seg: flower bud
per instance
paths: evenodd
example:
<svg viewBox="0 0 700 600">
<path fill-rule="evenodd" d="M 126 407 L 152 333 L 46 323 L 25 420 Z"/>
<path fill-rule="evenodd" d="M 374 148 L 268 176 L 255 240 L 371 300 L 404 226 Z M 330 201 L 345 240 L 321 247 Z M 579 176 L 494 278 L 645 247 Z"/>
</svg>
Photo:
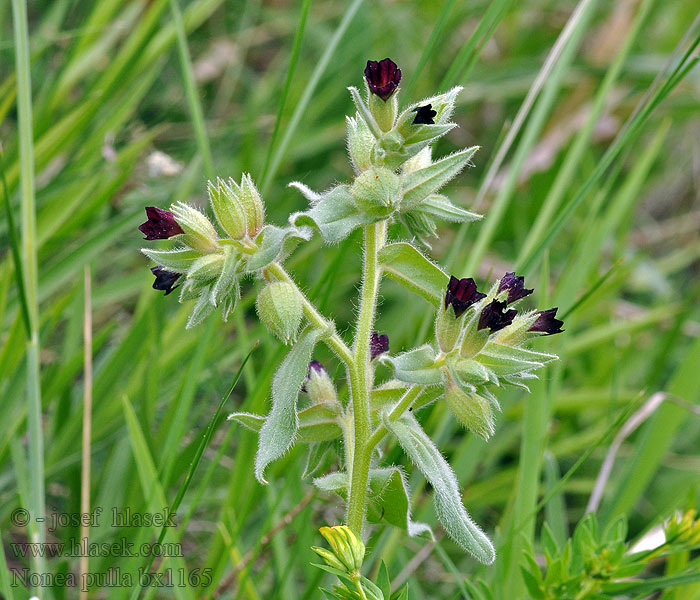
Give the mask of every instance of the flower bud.
<svg viewBox="0 0 700 600">
<path fill-rule="evenodd" d="M 326 549 L 314 546 L 312 546 L 312 550 L 315 552 L 325 561 L 328 566 L 332 567 L 341 571 L 346 571 L 346 568 L 344 564 L 340 562 L 332 552 Z"/>
<path fill-rule="evenodd" d="M 539 311 L 536 319 L 529 329 L 529 331 L 534 332 L 543 333 L 547 335 L 551 335 L 563 332 L 561 328 L 564 323 L 555 317 L 558 309 L 557 307 L 543 311 Z"/>
<path fill-rule="evenodd" d="M 259 233 L 263 226 L 264 222 L 264 205 L 260 195 L 254 184 L 250 175 L 243 173 L 240 189 L 240 200 L 246 215 L 247 227 L 247 233 L 252 239 Z"/>
<path fill-rule="evenodd" d="M 215 185 L 212 181 L 208 181 L 208 191 L 212 207 L 217 220 L 225 232 L 234 240 L 239 240 L 245 237 L 247 233 L 247 219 L 240 200 L 240 189 L 234 182 L 235 188 L 230 186 L 220 178 L 217 178 Z"/>
<path fill-rule="evenodd" d="M 458 386 L 456 382 L 449 378 L 445 393 L 448 406 L 459 422 L 473 433 L 486 440 L 495 432 L 494 419 L 490 402 L 476 393 L 466 393 Z"/>
<path fill-rule="evenodd" d="M 395 129 L 406 139 L 411 138 L 418 129 L 424 125 L 441 125 L 448 124 L 455 105 L 456 97 L 463 88 L 461 87 L 455 87 L 445 93 L 430 97 L 415 105 L 406 108 L 398 117 Z"/>
<path fill-rule="evenodd" d="M 486 297 L 486 294 L 477 291 L 477 286 L 472 278 L 466 278 L 458 279 L 452 275 L 448 284 L 444 301 L 444 306 L 446 310 L 449 305 L 452 305 L 456 317 L 460 316 L 473 304 Z"/>
<path fill-rule="evenodd" d="M 350 574 L 354 572 L 359 572 L 362 565 L 365 553 L 365 546 L 361 539 L 347 526 L 338 526 L 330 527 L 324 526 L 319 529 L 320 533 L 324 537 L 331 547 L 332 553 L 320 548 L 314 547 L 312 549 L 323 558 L 331 566 L 344 571 Z"/>
<path fill-rule="evenodd" d="M 346 117 L 347 133 L 347 145 L 350 158 L 357 173 L 361 172 L 369 168 L 372 164 L 371 156 L 375 141 L 362 117 L 357 119 Z"/>
<path fill-rule="evenodd" d="M 267 284 L 259 294 L 256 301 L 256 307 L 260 319 L 270 331 L 286 344 L 293 342 L 296 338 L 302 317 L 302 303 L 301 298 L 294 285 L 287 282 L 273 282 Z"/>
<path fill-rule="evenodd" d="M 697 546 L 700 542 L 700 519 L 697 518 L 697 513 L 691 509 L 682 515 L 677 513 L 665 524 L 664 530 L 667 543 L 688 546 Z"/>
<path fill-rule="evenodd" d="M 432 109 L 432 104 L 428 103 L 428 104 L 414 108 L 413 110 L 416 114 L 411 124 L 417 125 L 422 124 L 435 124 L 434 118 L 438 113 Z"/>
<path fill-rule="evenodd" d="M 208 282 L 218 277 L 224 264 L 224 256 L 221 252 L 202 256 L 194 260 L 187 272 L 187 278 L 196 280 L 202 282 Z"/>
<path fill-rule="evenodd" d="M 499 300 L 503 300 L 508 304 L 515 302 L 533 293 L 534 289 L 526 289 L 524 286 L 524 276 L 516 276 L 514 272 L 507 272 L 499 283 L 497 296 Z M 504 294 L 503 292 L 508 292 Z"/>
<path fill-rule="evenodd" d="M 389 338 L 387 334 L 380 334 L 376 331 L 372 331 L 370 341 L 370 360 L 373 360 L 382 354 L 389 351 Z"/>
<path fill-rule="evenodd" d="M 385 217 L 392 213 L 398 206 L 402 197 L 400 179 L 393 171 L 382 167 L 372 167 L 359 175 L 351 187 L 351 191 L 355 204 L 365 213 L 373 217 Z"/>
<path fill-rule="evenodd" d="M 435 322 L 435 334 L 439 348 L 442 352 L 447 353 L 451 351 L 457 342 L 460 332 L 462 318 L 458 319 L 455 315 L 454 309 L 449 305 L 446 309 L 442 307 L 438 310 Z"/>
<path fill-rule="evenodd" d="M 171 206 L 172 213 L 184 232 L 184 240 L 187 245 L 194 249 L 206 252 L 215 252 L 219 247 L 217 240 L 218 236 L 213 226 L 207 217 L 198 210 L 181 202 L 179 202 Z"/>
<path fill-rule="evenodd" d="M 478 330 L 488 329 L 492 332 L 498 331 L 512 324 L 517 313 L 517 309 L 510 309 L 506 310 L 507 303 L 496 300 L 494 300 L 483 308 L 479 318 Z"/>
<path fill-rule="evenodd" d="M 327 403 L 337 403 L 337 394 L 333 383 L 328 373 L 321 363 L 317 361 L 313 361 L 309 363 L 307 380 L 304 385 L 306 391 L 314 404 Z"/>
</svg>

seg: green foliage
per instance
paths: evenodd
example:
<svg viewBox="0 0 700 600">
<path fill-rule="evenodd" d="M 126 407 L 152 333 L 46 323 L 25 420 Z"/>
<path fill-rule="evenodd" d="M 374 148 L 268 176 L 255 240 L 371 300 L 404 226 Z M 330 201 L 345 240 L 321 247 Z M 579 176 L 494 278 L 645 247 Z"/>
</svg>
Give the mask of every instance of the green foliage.
<svg viewBox="0 0 700 600">
<path fill-rule="evenodd" d="M 524 556 L 526 562 L 521 567 L 522 576 L 530 597 L 542 600 L 579 600 L 617 598 L 620 593 L 648 593 L 677 585 L 679 581 L 688 582 L 700 580 L 698 572 L 688 572 L 679 577 L 659 578 L 642 578 L 638 577 L 654 558 L 662 553 L 667 555 L 683 551 L 699 543 L 697 539 L 684 541 L 667 536 L 667 540 L 652 551 L 632 553 L 627 542 L 628 529 L 625 517 L 620 517 L 602 531 L 594 514 L 587 514 L 577 525 L 572 537 L 562 546 L 558 544 L 547 525 L 543 529 L 541 542 L 546 564 L 542 570 L 535 560 L 533 551 L 530 546 Z"/>
<path fill-rule="evenodd" d="M 177 530 L 187 570 L 212 568 L 213 584 L 188 586 L 192 597 L 313 599 L 336 578 L 308 565 L 318 526 L 343 516 L 339 506 L 306 499 L 311 485 L 298 475 L 321 476 L 346 464 L 335 440 L 295 446 L 266 471 L 279 485 L 263 488 L 250 474 L 258 436 L 242 427 L 218 423 L 205 447 L 199 446 L 228 384 L 255 342 L 259 343 L 226 407 L 228 412 L 266 415 L 270 385 L 284 349 L 255 318 L 251 278 L 243 279 L 236 311 L 226 324 L 212 316 L 194 331 L 183 331 L 191 307 L 152 291 L 137 231 L 145 204 L 166 208 L 177 200 L 205 208 L 207 178 L 255 172 L 268 206 L 267 263 L 275 258 L 289 213 L 308 209 L 301 197 L 284 186 L 292 179 L 320 191 L 352 177 L 342 142 L 344 116 L 354 108 L 343 86 L 357 85 L 365 59 L 392 56 L 404 70 L 403 97 L 409 101 L 461 85 L 452 127 L 438 141 L 436 158 L 479 143 L 474 166 L 447 185 L 453 206 L 486 217 L 463 227 L 435 214 L 438 237 L 423 255 L 482 285 L 522 265 L 540 306 L 560 306 L 567 332 L 532 348 L 561 357 L 543 368 L 528 397 L 517 387 L 505 391 L 489 445 L 459 427 L 433 385 L 416 399 L 420 421 L 451 462 L 469 514 L 488 531 L 498 531 L 495 565 L 483 568 L 434 528 L 439 545 L 380 523 L 369 527 L 367 574 L 386 595 L 385 581 L 374 575 L 381 558 L 400 589 L 409 582 L 411 598 L 499 600 L 529 596 L 521 574 L 523 537 L 532 544 L 538 564 L 545 564 L 543 518 L 551 525 L 560 549 L 581 518 L 609 445 L 622 422 L 654 392 L 671 392 L 657 411 L 623 442 L 601 501 L 601 529 L 624 514 L 629 522 L 628 546 L 675 511 L 697 506 L 697 417 L 686 408 L 698 403 L 697 201 L 691 176 L 698 94 L 694 67 L 697 8 L 684 0 L 627 3 L 494 0 L 490 2 L 225 3 L 220 0 L 0 2 L 0 135 L 8 204 L 0 221 L 0 523 L 4 554 L 0 558 L 2 597 L 72 597 L 77 590 L 12 588 L 12 569 L 34 566 L 17 556 L 9 544 L 29 540 L 30 530 L 13 525 L 9 515 L 20 506 L 31 512 L 45 484 L 47 505 L 62 513 L 79 513 L 83 377 L 83 268 L 91 268 L 93 387 L 91 506 L 145 511 L 159 485 L 170 508 L 177 506 Z M 404 278 L 437 308 L 448 276 L 396 258 L 386 261 L 378 330 L 391 332 L 391 357 L 433 340 L 428 304 L 399 284 Z M 345 335 L 355 314 L 358 231 L 320 255 L 318 239 L 300 247 L 287 262 L 310 297 Z M 659 554 L 634 579 L 609 581 L 601 594 L 633 597 L 661 593 L 673 600 L 698 596 L 697 557 L 687 549 Z M 382 456 L 405 470 L 414 520 L 437 525 L 428 484 L 389 437 Z M 34 184 L 38 274 L 35 303 L 16 282 L 29 280 L 30 262 L 13 260 L 11 249 L 22 253 L 30 177 Z M 392 381 L 371 393 L 373 427 L 406 390 Z M 89 571 L 104 574 L 111 567 L 135 574 L 150 558 L 90 557 Z M 36 307 L 40 350 L 28 350 L 24 340 L 29 306 Z M 161 529 L 128 527 L 117 533 L 139 542 L 157 542 Z M 393 239 L 431 230 L 421 218 L 391 228 Z M 45 560 L 49 572 L 79 572 L 78 557 Z M 138 459 L 131 450 L 138 434 L 121 401 L 126 395 L 143 434 Z M 115 531 L 104 522 L 90 531 L 91 541 L 114 541 Z M 126 599 L 140 590 L 92 587 L 91 593 Z M 50 541 L 68 542 L 81 535 L 73 526 L 52 531 Z M 341 403 L 349 397 L 342 370 L 331 369 Z M 44 467 L 32 469 L 26 457 L 42 442 Z M 16 29 L 13 6 L 27 7 L 28 28 Z M 171 590 L 144 589 L 140 597 L 166 597 Z M 421 206 L 428 212 L 444 204 L 432 197 Z M 281 252 L 284 257 L 299 240 L 289 235 Z M 156 474 L 142 471 L 150 455 Z M 13 242 L 8 207 L 19 235 Z M 154 557 L 150 571 L 168 568 Z M 325 348 L 318 360 L 332 364 Z"/>
</svg>

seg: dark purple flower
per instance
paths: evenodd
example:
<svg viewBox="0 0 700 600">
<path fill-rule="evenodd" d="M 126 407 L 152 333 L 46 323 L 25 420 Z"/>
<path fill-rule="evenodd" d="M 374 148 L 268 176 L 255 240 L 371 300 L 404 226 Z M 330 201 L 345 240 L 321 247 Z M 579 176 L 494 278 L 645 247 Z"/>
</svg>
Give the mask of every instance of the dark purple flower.
<svg viewBox="0 0 700 600">
<path fill-rule="evenodd" d="M 323 364 L 316 360 L 312 360 L 308 365 L 307 375 L 306 379 L 302 385 L 301 390 L 302 392 L 307 393 L 306 382 L 310 379 L 312 371 L 318 374 L 318 375 L 322 375 L 327 372 Z"/>
<path fill-rule="evenodd" d="M 393 61 L 389 57 L 379 61 L 374 61 L 368 60 L 364 73 L 370 92 L 380 97 L 383 101 L 387 101 L 397 88 L 401 80 L 401 71 Z"/>
<path fill-rule="evenodd" d="M 151 271 L 156 277 L 152 287 L 157 290 L 164 290 L 166 296 L 176 288 L 175 284 L 182 274 L 180 273 L 170 271 L 160 266 L 151 267 Z"/>
<path fill-rule="evenodd" d="M 323 364 L 316 360 L 314 360 L 309 363 L 308 368 L 308 376 L 310 376 L 313 369 L 314 372 L 315 371 L 320 374 L 327 372 Z"/>
<path fill-rule="evenodd" d="M 379 335 L 377 331 L 372 331 L 371 335 L 370 346 L 370 360 L 374 360 L 378 356 L 383 353 L 388 352 L 389 348 L 389 338 L 387 334 Z"/>
<path fill-rule="evenodd" d="M 507 272 L 501 280 L 499 285 L 498 292 L 502 292 L 508 289 L 508 293 L 506 301 L 509 304 L 521 299 L 531 294 L 535 290 L 524 288 L 524 276 L 516 276 L 514 272 Z"/>
<path fill-rule="evenodd" d="M 517 314 L 517 310 L 513 309 L 505 310 L 508 303 L 495 300 L 484 307 L 480 316 L 478 327 L 479 330 L 489 328 L 493 332 L 500 330 L 511 324 L 514 318 Z"/>
<path fill-rule="evenodd" d="M 426 105 L 417 107 L 412 111 L 417 113 L 413 121 L 413 124 L 435 124 L 434 118 L 438 113 L 432 109 L 431 103 Z"/>
<path fill-rule="evenodd" d="M 539 312 L 537 318 L 533 324 L 529 329 L 529 331 L 540 332 L 550 335 L 564 332 L 561 328 L 564 322 L 555 318 L 558 308 L 558 306 L 550 309 Z"/>
<path fill-rule="evenodd" d="M 446 310 L 451 303 L 456 317 L 460 316 L 466 311 L 468 307 L 487 296 L 477 290 L 477 286 L 472 278 L 458 279 L 452 275 L 448 284 L 444 304 Z"/>
<path fill-rule="evenodd" d="M 174 215 L 169 211 L 150 206 L 145 208 L 148 220 L 137 228 L 145 235 L 147 240 L 167 239 L 176 235 L 185 233 L 176 221 Z"/>
</svg>

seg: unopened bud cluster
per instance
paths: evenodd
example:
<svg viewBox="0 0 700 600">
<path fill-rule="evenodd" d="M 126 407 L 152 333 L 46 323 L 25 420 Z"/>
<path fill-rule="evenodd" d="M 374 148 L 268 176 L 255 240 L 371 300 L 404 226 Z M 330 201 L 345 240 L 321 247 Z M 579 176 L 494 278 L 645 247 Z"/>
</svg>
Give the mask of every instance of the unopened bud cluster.
<svg viewBox="0 0 700 600">
<path fill-rule="evenodd" d="M 187 325 L 191 327 L 199 322 L 217 307 L 221 307 L 224 321 L 234 308 L 239 295 L 239 282 L 244 275 L 258 272 L 282 254 L 286 241 L 291 238 L 308 239 L 310 231 L 292 226 L 283 229 L 264 224 L 264 204 L 250 176 L 243 174 L 240 184 L 230 178 L 208 183 L 208 192 L 212 210 L 224 235 L 220 236 L 210 219 L 201 210 L 181 202 L 175 203 L 167 210 L 154 207 L 145 208 L 148 220 L 139 227 L 147 240 L 173 239 L 178 245 L 170 250 L 142 249 L 143 253 L 158 264 L 151 269 L 156 278 L 153 287 L 168 294 L 180 286 L 180 301 L 196 300 Z M 269 291 L 257 307 L 266 317 L 265 322 L 272 331 L 286 342 L 293 341 L 301 319 L 301 304 L 294 294 L 282 286 L 276 289 L 280 292 L 279 299 Z"/>
<path fill-rule="evenodd" d="M 347 526 L 336 526 L 330 527 L 324 526 L 319 529 L 320 533 L 326 540 L 330 546 L 330 550 L 313 546 L 312 550 L 318 554 L 329 566 L 351 575 L 359 576 L 365 553 L 365 546 L 361 539 Z"/>
<path fill-rule="evenodd" d="M 695 510 L 689 510 L 682 514 L 678 513 L 671 518 L 665 523 L 664 529 L 667 543 L 672 544 L 681 545 L 690 548 L 700 546 L 700 521 Z"/>
</svg>

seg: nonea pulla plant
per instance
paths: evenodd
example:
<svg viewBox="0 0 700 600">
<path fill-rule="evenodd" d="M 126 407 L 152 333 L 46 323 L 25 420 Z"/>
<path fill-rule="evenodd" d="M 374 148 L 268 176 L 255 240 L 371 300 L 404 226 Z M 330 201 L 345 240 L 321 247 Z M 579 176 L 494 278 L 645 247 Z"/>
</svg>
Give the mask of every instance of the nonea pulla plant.
<svg viewBox="0 0 700 600">
<path fill-rule="evenodd" d="M 478 148 L 469 148 L 434 159 L 430 146 L 456 126 L 451 120 L 459 87 L 401 108 L 398 101 L 401 70 L 389 59 L 367 62 L 364 74 L 365 92 L 348 88 L 356 110 L 347 120 L 347 145 L 355 178 L 318 194 L 300 182 L 290 183 L 310 201 L 307 210 L 292 214 L 283 228 L 265 223 L 264 203 L 250 175 L 208 182 L 208 193 L 214 220 L 192 206 L 177 202 L 168 210 L 146 207 L 147 221 L 139 227 L 147 240 L 172 239 L 172 249 L 143 249 L 144 254 L 155 262 L 153 287 L 168 294 L 178 289 L 180 302 L 193 301 L 188 327 L 195 325 L 217 308 L 226 320 L 240 295 L 240 281 L 247 276 L 264 280 L 255 302 L 259 318 L 272 333 L 290 347 L 271 383 L 271 408 L 267 416 L 235 412 L 228 418 L 259 433 L 259 444 L 254 467 L 256 479 L 266 484 L 266 468 L 298 442 L 309 445 L 305 473 L 320 490 L 338 495 L 347 503 L 345 524 L 320 529 L 330 548 L 313 548 L 326 564 L 319 566 L 338 576 L 340 583 L 328 597 L 389 600 L 388 587 L 374 584 L 361 574 L 365 550 L 363 539 L 372 523 L 381 522 L 403 529 L 408 536 L 433 536 L 429 525 L 412 521 L 406 474 L 401 467 L 383 463 L 379 447 L 393 437 L 431 484 L 436 514 L 448 536 L 477 560 L 488 565 L 496 559 L 492 541 L 467 514 L 453 470 L 414 415 L 431 402 L 445 402 L 460 424 L 486 441 L 494 434 L 499 409 L 498 390 L 510 385 L 525 388 L 537 369 L 557 357 L 527 348 L 530 339 L 563 331 L 554 308 L 538 311 L 523 307 L 533 290 L 525 287 L 524 278 L 510 271 L 481 291 L 472 277 L 450 276 L 424 255 L 437 233 L 437 221 L 466 222 L 482 218 L 450 201 L 439 190 L 467 166 Z M 351 342 L 303 294 L 282 264 L 291 251 L 317 232 L 328 245 L 340 242 L 357 229 L 363 230 L 363 261 L 357 322 Z M 425 309 L 435 311 L 435 341 L 401 353 L 391 353 L 390 334 L 374 330 L 380 284 L 384 274 L 427 301 Z M 329 346 L 342 366 L 349 394 L 341 394 L 329 373 L 340 371 L 312 360 L 317 344 Z M 402 224 L 406 241 L 388 239 L 387 228 L 393 222 Z M 388 381 L 376 382 L 375 369 L 381 363 L 393 373 Z"/>
</svg>

